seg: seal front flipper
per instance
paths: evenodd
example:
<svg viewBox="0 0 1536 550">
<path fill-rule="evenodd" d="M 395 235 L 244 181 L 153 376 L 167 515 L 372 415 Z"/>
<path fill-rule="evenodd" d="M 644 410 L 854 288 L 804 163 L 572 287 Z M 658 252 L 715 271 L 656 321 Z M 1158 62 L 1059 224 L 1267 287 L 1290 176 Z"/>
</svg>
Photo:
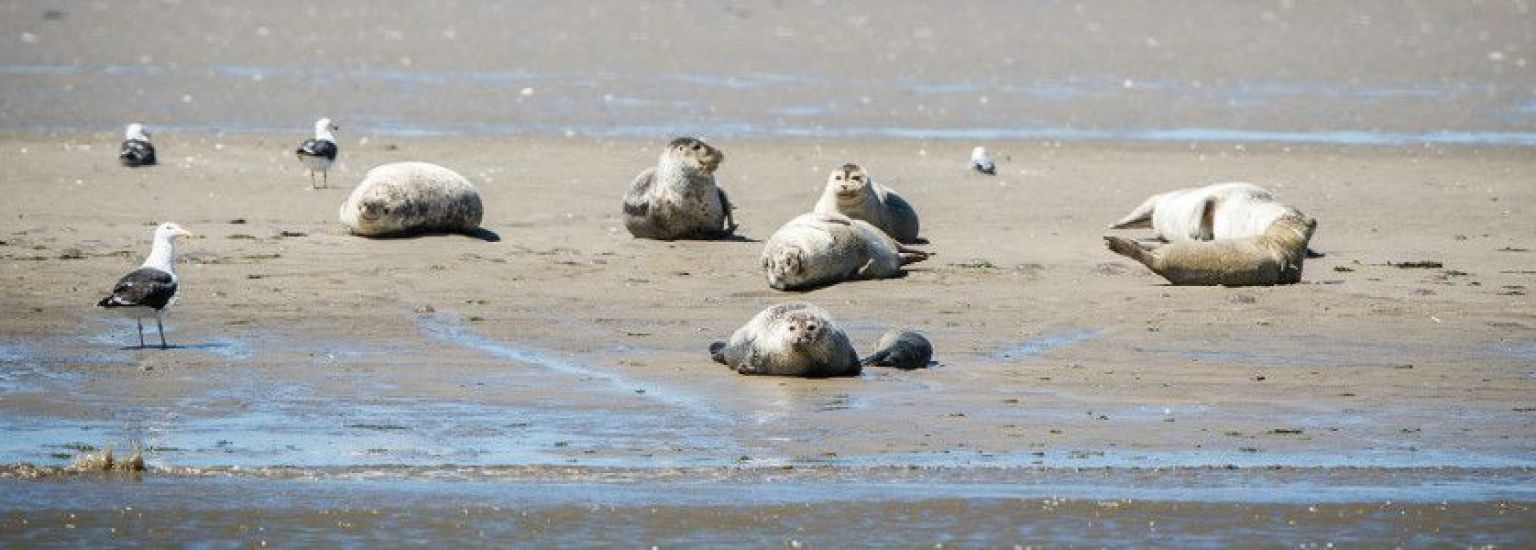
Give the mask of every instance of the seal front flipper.
<svg viewBox="0 0 1536 550">
<path fill-rule="evenodd" d="M 1201 220 L 1198 232 L 1198 240 L 1205 241 L 1214 240 L 1214 235 L 1215 215 L 1218 205 L 1218 199 L 1214 197 L 1206 199 L 1202 207 Z"/>
<path fill-rule="evenodd" d="M 734 219 L 733 213 L 734 207 L 731 203 L 726 192 L 721 188 L 717 188 L 718 195 L 724 214 L 724 226 L 722 236 L 728 236 L 733 234 L 738 227 Z"/>
</svg>

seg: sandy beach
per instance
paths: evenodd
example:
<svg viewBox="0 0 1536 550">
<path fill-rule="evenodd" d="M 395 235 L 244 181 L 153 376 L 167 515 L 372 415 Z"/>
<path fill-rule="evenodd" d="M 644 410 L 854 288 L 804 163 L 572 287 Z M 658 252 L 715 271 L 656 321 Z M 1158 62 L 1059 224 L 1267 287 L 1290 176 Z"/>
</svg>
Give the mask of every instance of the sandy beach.
<svg viewBox="0 0 1536 550">
<path fill-rule="evenodd" d="M 1018 21 L 1023 39 L 976 31 L 1007 5 L 970 5 L 951 18 L 922 3 L 756 8 L 572 5 L 608 34 L 569 35 L 553 6 L 486 7 L 486 18 L 410 6 L 390 15 L 339 5 L 329 27 L 304 18 L 278 20 L 252 6 L 178 6 L 149 39 L 114 48 L 129 23 L 87 5 L 4 4 L 0 32 L 21 45 L 0 56 L 0 304 L 0 462 L 59 465 L 103 445 L 143 445 L 149 468 L 139 479 L 0 480 L 0 540 L 146 543 L 268 540 L 244 529 L 267 521 L 274 542 L 459 541 L 680 544 L 1121 544 L 1220 545 L 1247 541 L 1518 545 L 1536 533 L 1529 511 L 1536 442 L 1536 251 L 1529 73 L 1531 22 L 1494 8 L 1407 10 L 1390 3 L 1292 9 L 1184 2 L 1175 15 L 1128 3 L 1106 13 L 1047 3 Z M 1152 193 L 1222 181 L 1253 181 L 1320 222 L 1301 284 L 1272 287 L 1177 287 L 1103 247 L 1103 234 L 1148 238 L 1151 231 L 1105 229 Z M 769 289 L 757 264 L 764 238 L 815 203 L 830 169 L 854 161 L 916 205 L 932 257 L 901 279 L 846 283 L 798 294 Z M 936 343 L 935 367 L 826 380 L 739 376 L 710 361 L 706 349 L 765 307 L 797 299 L 828 308 L 865 354 L 887 328 L 914 327 Z M 618 214 L 623 189 L 672 136 L 698 134 L 727 154 L 716 177 L 738 205 L 739 241 L 645 241 L 629 237 Z M 370 166 L 421 159 L 456 169 L 481 189 L 491 241 L 453 234 L 373 241 L 345 234 L 336 209 Z M 180 244 L 181 293 L 165 329 L 174 350 L 137 349 L 133 322 L 91 306 L 146 254 L 154 224 L 173 220 L 200 236 Z M 319 109 L 338 118 L 342 156 L 327 189 L 314 190 L 292 153 Z M 122 121 L 149 122 L 162 165 L 133 171 L 116 165 Z M 997 177 L 967 171 L 969 149 L 984 142 L 999 162 Z M 830 37 L 804 19 L 824 9 L 861 39 Z M 868 537 L 814 513 L 847 506 Z M 625 29 L 621 21 L 659 22 L 664 12 L 685 14 L 655 32 Z M 1045 512 L 1024 514 L 1008 503 L 1058 498 Z M 1231 23 L 1223 32 L 1189 36 L 1205 19 Z M 126 505 L 160 519 L 115 520 Z M 58 514 L 79 514 L 76 533 L 53 523 Z M 784 38 L 821 55 L 784 55 Z M 497 30 L 515 14 L 525 35 Z M 1256 38 L 1231 51 L 1225 45 L 1251 30 Z M 296 43 L 321 59 L 293 60 Z"/>
</svg>

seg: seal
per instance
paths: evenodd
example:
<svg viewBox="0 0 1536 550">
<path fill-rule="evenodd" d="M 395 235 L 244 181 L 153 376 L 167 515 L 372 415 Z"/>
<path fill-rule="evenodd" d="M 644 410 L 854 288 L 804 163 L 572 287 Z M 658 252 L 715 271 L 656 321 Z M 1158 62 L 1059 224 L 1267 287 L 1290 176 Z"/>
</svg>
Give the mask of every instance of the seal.
<svg viewBox="0 0 1536 550">
<path fill-rule="evenodd" d="M 903 266 L 928 259 L 929 253 L 902 245 L 869 223 L 839 214 L 812 212 L 796 217 L 776 231 L 768 240 L 762 253 L 761 261 L 769 286 L 779 290 L 812 288 L 846 280 L 894 278 L 904 274 Z"/>
<path fill-rule="evenodd" d="M 900 243 L 911 244 L 918 242 L 919 222 L 917 214 L 909 202 L 894 191 L 871 180 L 866 170 L 857 164 L 846 164 L 830 173 L 824 191 L 813 211 L 823 213 L 838 213 L 853 219 L 862 220 L 880 229 Z"/>
<path fill-rule="evenodd" d="M 1152 228 L 1159 239 L 1169 242 L 1194 241 L 1253 237 L 1264 233 L 1276 219 L 1286 215 L 1302 215 L 1299 211 L 1283 204 L 1268 190 L 1250 183 L 1233 182 L 1184 189 L 1153 195 L 1121 220 L 1110 226 L 1111 229 Z M 1209 205 L 1214 205 L 1214 210 L 1207 209 Z M 1208 215 L 1211 222 L 1204 223 Z"/>
<path fill-rule="evenodd" d="M 731 236 L 737 227 L 731 212 L 733 208 L 724 190 L 716 185 L 714 174 L 725 156 L 719 150 L 695 138 L 681 137 L 670 142 L 660 155 L 656 166 L 642 171 L 633 182 L 623 201 L 623 217 L 626 228 L 634 237 L 661 240 L 694 239 L 716 239 Z"/>
<path fill-rule="evenodd" d="M 852 344 L 827 311 L 813 304 L 796 302 L 774 305 L 762 311 L 733 333 L 728 341 L 716 341 L 709 346 L 712 358 L 741 374 L 818 377 L 855 376 L 861 372 L 861 365 Z"/>
<path fill-rule="evenodd" d="M 912 330 L 893 329 L 886 332 L 877 342 L 875 352 L 861 361 L 863 366 L 883 366 L 904 369 L 915 369 L 927 367 L 933 355 L 933 348 L 928 339 L 920 333 Z"/>
<path fill-rule="evenodd" d="M 1110 250 L 1140 262 L 1175 285 L 1208 285 L 1241 286 L 1291 284 L 1300 281 L 1308 243 L 1316 228 L 1316 220 L 1297 214 L 1287 214 L 1278 218 L 1260 235 L 1243 238 L 1229 238 L 1206 241 L 1185 241 L 1168 244 L 1149 250 L 1128 239 L 1106 235 L 1106 245 Z M 1207 220 L 1204 231 L 1208 231 L 1213 203 L 1208 203 L 1203 217 Z"/>
<path fill-rule="evenodd" d="M 369 170 L 362 181 L 352 192 L 340 208 L 340 221 L 355 235 L 370 237 L 388 237 L 427 233 L 477 233 L 483 214 L 482 201 L 477 190 L 466 178 L 447 168 L 424 162 L 400 162 L 377 166 Z"/>
</svg>

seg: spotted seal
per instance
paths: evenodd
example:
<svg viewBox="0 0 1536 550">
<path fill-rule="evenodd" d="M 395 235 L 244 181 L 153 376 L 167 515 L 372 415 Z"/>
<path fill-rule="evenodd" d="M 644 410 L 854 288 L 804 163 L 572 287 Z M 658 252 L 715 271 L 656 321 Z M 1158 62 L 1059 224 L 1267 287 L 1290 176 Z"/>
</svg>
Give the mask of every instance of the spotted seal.
<svg viewBox="0 0 1536 550">
<path fill-rule="evenodd" d="M 709 347 L 712 358 L 741 374 L 819 377 L 854 376 L 861 372 L 861 364 L 850 341 L 828 312 L 813 304 L 796 302 L 775 305 L 763 310 L 732 334 L 729 341 L 716 341 Z"/>
<path fill-rule="evenodd" d="M 1128 239 L 1106 235 L 1106 245 L 1110 250 L 1138 261 L 1176 285 L 1208 285 L 1241 286 L 1299 283 L 1308 243 L 1316 228 L 1316 220 L 1295 214 L 1286 214 L 1274 220 L 1263 234 L 1251 237 L 1175 242 L 1149 250 Z M 1207 232 L 1212 205 L 1206 206 Z"/>
<path fill-rule="evenodd" d="M 820 213 L 812 212 L 796 217 L 776 231 L 767 241 L 761 256 L 761 263 L 770 287 L 781 290 L 804 289 L 848 280 L 894 278 L 904 274 L 903 266 L 928 259 L 929 253 L 902 245 L 883 232 L 866 222 L 835 213 Z"/>
<path fill-rule="evenodd" d="M 902 197 L 894 191 L 872 180 L 865 169 L 856 164 L 845 164 L 829 174 L 824 191 L 814 208 L 815 212 L 840 214 L 870 223 L 900 243 L 913 244 L 918 242 L 919 220 L 914 208 Z"/>
<path fill-rule="evenodd" d="M 340 221 L 355 235 L 370 237 L 388 237 L 427 233 L 459 233 L 476 234 L 484 213 L 481 198 L 475 187 L 460 174 L 438 165 L 422 162 L 400 162 L 377 166 L 368 171 L 364 179 L 352 192 L 340 208 Z"/>
<path fill-rule="evenodd" d="M 912 330 L 893 329 L 886 332 L 877 342 L 875 352 L 861 361 L 864 366 L 881 366 L 905 369 L 927 368 L 933 354 L 933 347 L 927 338 L 920 333 Z"/>
<path fill-rule="evenodd" d="M 641 172 L 632 183 L 623 200 L 623 217 L 625 226 L 634 237 L 661 240 L 694 239 L 716 239 L 731 236 L 737 227 L 732 214 L 732 206 L 724 190 L 717 186 L 714 174 L 725 157 L 719 150 L 695 138 L 681 137 L 670 142 L 660 155 L 657 165 Z"/>
</svg>

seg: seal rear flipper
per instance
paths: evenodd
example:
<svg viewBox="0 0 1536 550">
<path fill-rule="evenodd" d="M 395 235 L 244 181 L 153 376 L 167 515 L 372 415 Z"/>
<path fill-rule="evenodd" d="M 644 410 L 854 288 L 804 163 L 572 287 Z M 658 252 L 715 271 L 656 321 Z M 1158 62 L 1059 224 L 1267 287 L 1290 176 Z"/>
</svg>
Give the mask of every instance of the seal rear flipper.
<svg viewBox="0 0 1536 550">
<path fill-rule="evenodd" d="M 870 366 L 882 364 L 890 354 L 890 350 L 880 350 L 860 361 L 860 366 Z"/>
<path fill-rule="evenodd" d="M 913 248 L 897 243 L 896 248 L 902 265 L 906 265 L 923 261 L 936 254 Z"/>
<path fill-rule="evenodd" d="M 1166 193 L 1153 195 L 1119 221 L 1108 227 L 1112 229 L 1152 228 L 1152 217 L 1157 205 L 1162 201 Z"/>
<path fill-rule="evenodd" d="M 1116 253 L 1133 259 L 1151 268 L 1153 267 L 1154 259 L 1150 253 L 1134 242 L 1130 240 L 1118 237 L 1110 236 L 1105 236 L 1106 246 L 1112 251 Z"/>
</svg>

